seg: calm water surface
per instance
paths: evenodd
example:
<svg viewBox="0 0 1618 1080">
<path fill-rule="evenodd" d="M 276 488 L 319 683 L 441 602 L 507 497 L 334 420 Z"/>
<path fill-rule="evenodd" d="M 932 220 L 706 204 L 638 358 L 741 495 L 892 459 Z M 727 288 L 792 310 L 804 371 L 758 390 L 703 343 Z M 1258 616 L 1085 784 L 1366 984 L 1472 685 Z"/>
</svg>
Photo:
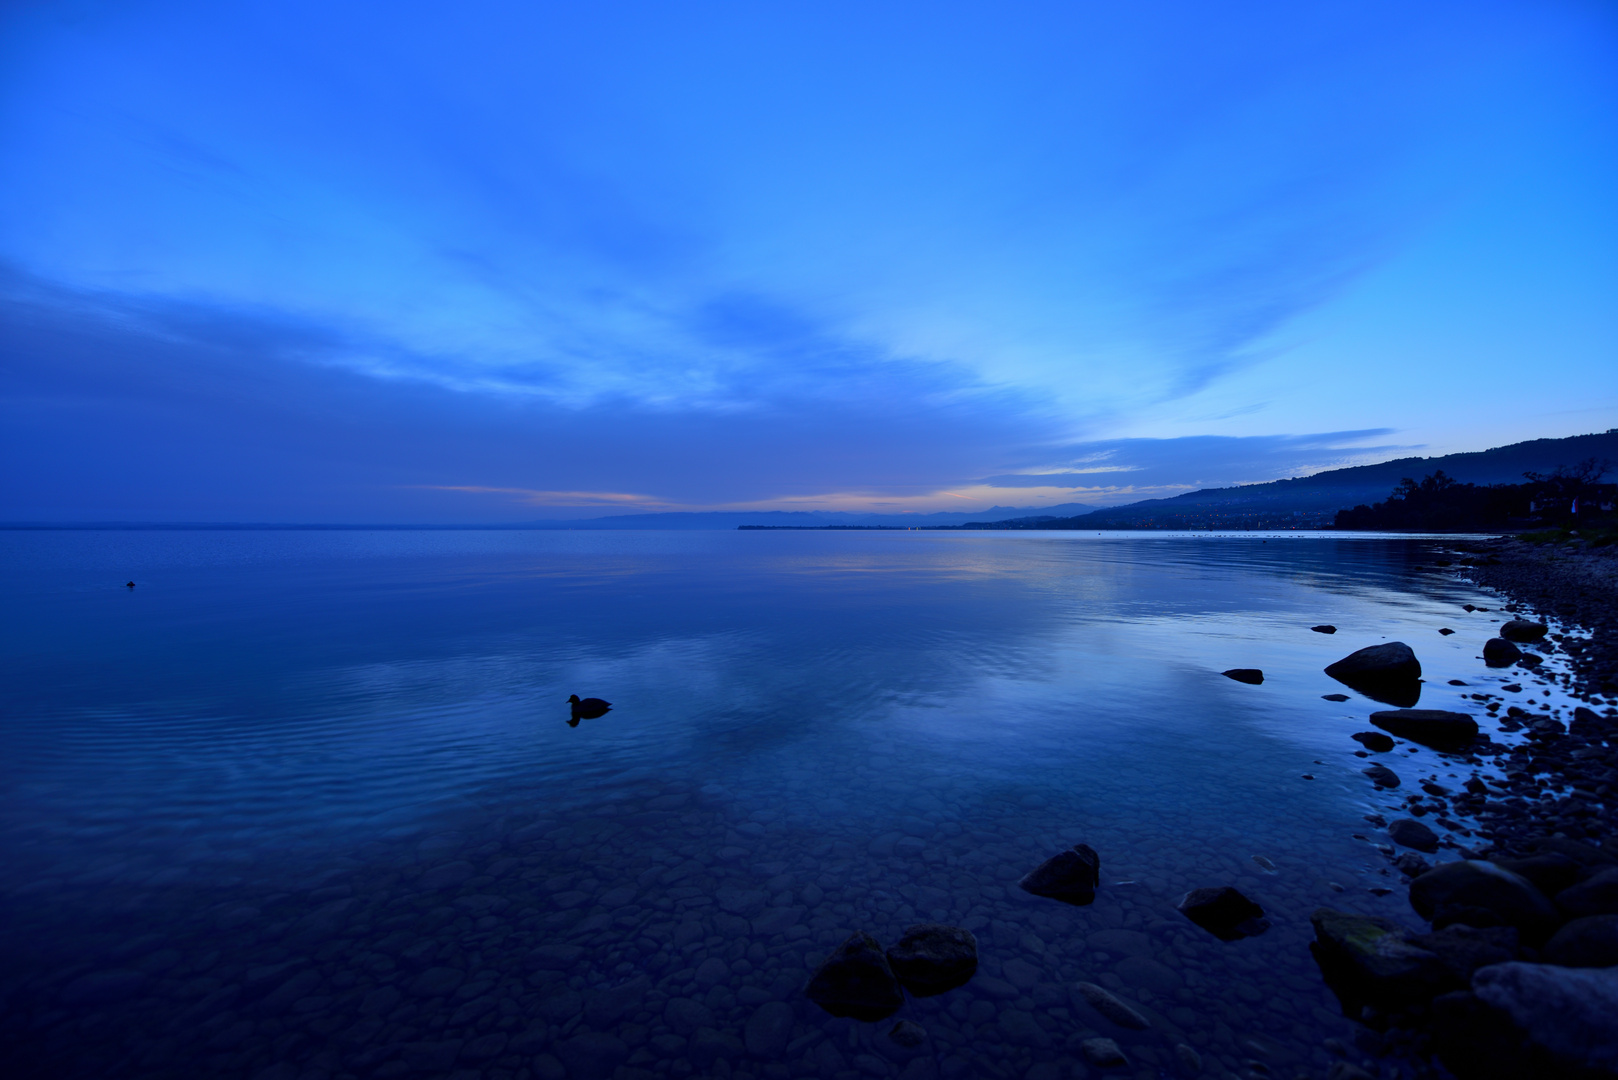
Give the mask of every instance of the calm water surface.
<svg viewBox="0 0 1618 1080">
<path fill-rule="evenodd" d="M 1209 1075 L 1322 1075 L 1333 1059 L 1322 1040 L 1354 1038 L 1308 956 L 1308 913 L 1321 903 L 1415 922 L 1381 852 L 1364 817 L 1397 804 L 1371 788 L 1351 740 L 1375 702 L 1329 703 L 1323 666 L 1357 648 L 1395 638 L 1412 644 L 1425 667 L 1424 707 L 1461 707 L 1464 694 L 1508 681 L 1476 659 L 1499 616 L 1460 608 L 1494 600 L 1453 577 L 1415 570 L 1439 542 L 1388 538 L 1105 534 L 464 532 L 0 532 L 8 580 L 0 711 L 0 906 L 6 1038 L 39 1075 L 306 1077 L 744 1077 L 1185 1075 L 1189 1045 Z M 966 988 L 908 1003 L 899 1015 L 926 1029 L 921 1047 L 900 1047 L 880 1024 L 830 1019 L 800 993 L 812 967 L 854 929 L 891 944 L 913 922 L 964 924 L 980 939 L 981 972 Z M 1261 938 L 1222 944 L 1173 910 L 1188 888 L 1234 884 L 1265 907 L 1275 927 Z M 1102 853 L 1103 895 L 1084 909 L 1024 895 L 1015 881 L 1044 858 L 1079 840 Z M 1072 991 L 1079 980 L 1105 985 L 1149 1017 L 1149 1030 L 1119 1028 Z M 1085 1064 L 1083 1039 L 1114 1037 L 1132 1062 L 1121 1070 Z M 1398 750 L 1406 781 L 1456 771 L 1435 753 Z M 569 693 L 613 701 L 609 715 L 569 727 Z M 1222 678 L 1229 667 L 1262 667 L 1262 687 Z"/>
</svg>

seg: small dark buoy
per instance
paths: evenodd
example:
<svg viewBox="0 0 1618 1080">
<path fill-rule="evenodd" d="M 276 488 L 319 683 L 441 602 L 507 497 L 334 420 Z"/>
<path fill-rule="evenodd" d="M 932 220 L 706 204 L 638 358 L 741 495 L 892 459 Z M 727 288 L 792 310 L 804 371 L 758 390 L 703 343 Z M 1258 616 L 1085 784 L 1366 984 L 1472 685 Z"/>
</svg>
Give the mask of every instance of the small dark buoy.
<svg viewBox="0 0 1618 1080">
<path fill-rule="evenodd" d="M 134 581 L 126 582 L 126 588 L 132 589 L 136 587 Z"/>
<path fill-rule="evenodd" d="M 572 711 L 572 723 L 576 724 L 579 719 L 596 719 L 606 714 L 611 709 L 611 703 L 598 698 L 589 698 L 581 699 L 576 695 L 570 695 L 568 700 Z"/>
</svg>

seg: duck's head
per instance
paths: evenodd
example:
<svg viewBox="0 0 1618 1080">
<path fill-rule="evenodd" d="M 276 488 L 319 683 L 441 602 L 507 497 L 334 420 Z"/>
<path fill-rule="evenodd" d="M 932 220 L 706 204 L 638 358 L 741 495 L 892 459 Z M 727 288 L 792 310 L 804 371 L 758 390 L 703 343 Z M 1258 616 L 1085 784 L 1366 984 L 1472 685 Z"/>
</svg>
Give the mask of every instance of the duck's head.
<svg viewBox="0 0 1618 1080">
<path fill-rule="evenodd" d="M 568 700 L 570 704 L 579 704 L 581 699 L 575 694 L 569 696 Z"/>
</svg>

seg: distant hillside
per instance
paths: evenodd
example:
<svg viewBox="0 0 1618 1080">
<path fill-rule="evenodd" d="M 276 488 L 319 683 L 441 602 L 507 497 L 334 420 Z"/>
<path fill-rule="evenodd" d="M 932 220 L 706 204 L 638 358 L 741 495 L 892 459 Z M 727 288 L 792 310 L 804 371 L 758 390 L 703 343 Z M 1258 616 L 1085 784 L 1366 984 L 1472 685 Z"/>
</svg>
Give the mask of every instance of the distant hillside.
<svg viewBox="0 0 1618 1080">
<path fill-rule="evenodd" d="M 838 526 L 934 527 L 959 525 L 974 520 L 1032 514 L 1066 516 L 1088 513 L 1096 508 L 1083 503 L 1066 503 L 1044 508 L 994 506 L 986 510 L 924 514 L 870 514 L 839 512 L 779 511 L 743 512 L 678 512 L 625 515 L 561 521 L 540 521 L 525 523 L 523 528 L 544 529 L 636 530 L 645 529 L 698 530 L 724 529 L 731 530 L 743 525 L 809 528 Z"/>
<path fill-rule="evenodd" d="M 1420 479 L 1440 469 L 1459 482 L 1482 485 L 1520 482 L 1527 471 L 1546 473 L 1593 457 L 1618 462 L 1618 428 L 1603 433 L 1529 441 L 1482 451 L 1431 457 L 1414 457 L 1323 472 L 1311 476 L 1222 489 L 1205 489 L 1166 499 L 1148 500 L 1061 519 L 981 521 L 967 527 L 1005 529 L 1252 528 L 1321 527 L 1331 524 L 1338 510 L 1383 501 L 1403 478 Z"/>
</svg>

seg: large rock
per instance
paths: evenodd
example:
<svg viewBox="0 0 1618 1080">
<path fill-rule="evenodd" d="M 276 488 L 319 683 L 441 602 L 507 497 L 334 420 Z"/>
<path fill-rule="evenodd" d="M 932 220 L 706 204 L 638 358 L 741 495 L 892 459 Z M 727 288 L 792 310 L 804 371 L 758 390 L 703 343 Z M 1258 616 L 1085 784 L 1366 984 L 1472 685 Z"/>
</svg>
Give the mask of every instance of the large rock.
<svg viewBox="0 0 1618 1080">
<path fill-rule="evenodd" d="M 1099 882 L 1099 855 L 1087 844 L 1079 844 L 1070 849 L 1057 854 L 1023 877 L 1019 883 L 1022 889 L 1035 895 L 1056 899 L 1075 905 L 1087 905 L 1093 902 Z"/>
<path fill-rule="evenodd" d="M 1582 875 L 1582 865 L 1573 859 L 1553 851 L 1542 851 L 1526 858 L 1513 860 L 1502 859 L 1494 860 L 1498 865 L 1528 879 L 1548 897 L 1554 898 L 1565 889 L 1577 882 Z"/>
<path fill-rule="evenodd" d="M 917 997 L 933 996 L 965 984 L 976 972 L 978 963 L 977 944 L 973 934 L 963 928 L 939 924 L 918 924 L 908 928 L 898 943 L 886 952 L 891 969 L 904 988 Z"/>
<path fill-rule="evenodd" d="M 1421 667 L 1412 649 L 1404 642 L 1390 642 L 1358 650 L 1324 669 L 1326 674 L 1377 700 L 1401 706 L 1414 705 L 1419 698 Z"/>
<path fill-rule="evenodd" d="M 1310 917 L 1317 938 L 1310 948 L 1326 982 L 1341 1002 L 1345 1016 L 1358 1019 L 1365 1005 L 1388 1011 L 1425 1002 L 1444 990 L 1463 986 L 1434 952 L 1409 943 L 1403 929 L 1389 920 L 1346 913 L 1328 908 L 1318 908 Z"/>
<path fill-rule="evenodd" d="M 1228 886 L 1196 889 L 1183 895 L 1176 908 L 1192 921 L 1222 940 L 1229 941 L 1261 934 L 1270 927 L 1261 907 L 1233 888 Z"/>
<path fill-rule="evenodd" d="M 1514 619 L 1502 624 L 1500 631 L 1500 637 L 1508 641 L 1522 643 L 1542 641 L 1545 637 L 1549 628 L 1546 624 L 1518 619 Z"/>
<path fill-rule="evenodd" d="M 1469 714 L 1442 710 L 1420 709 L 1398 709 L 1373 712 L 1369 717 L 1373 724 L 1395 735 L 1436 749 L 1449 750 L 1464 747 L 1475 739 L 1478 733 L 1478 725 Z"/>
<path fill-rule="evenodd" d="M 1458 986 L 1468 986 L 1473 974 L 1478 968 L 1517 959 L 1519 936 L 1514 928 L 1507 926 L 1476 928 L 1462 924 L 1456 924 L 1431 933 L 1407 936 L 1410 945 L 1435 953 L 1454 977 Z"/>
<path fill-rule="evenodd" d="M 903 1003 L 903 992 L 878 942 L 866 932 L 855 932 L 815 970 L 805 994 L 833 1016 L 872 1021 L 883 1019 L 895 1012 Z"/>
<path fill-rule="evenodd" d="M 1574 917 L 1584 917 L 1597 915 L 1618 914 L 1618 868 L 1609 868 L 1598 872 L 1585 881 L 1569 886 L 1557 894 L 1555 904 L 1568 915 Z"/>
<path fill-rule="evenodd" d="M 1507 667 L 1519 661 L 1523 655 L 1522 651 L 1513 643 L 1503 638 L 1492 638 L 1485 643 L 1482 654 L 1486 664 L 1491 667 Z"/>
<path fill-rule="evenodd" d="M 1478 859 L 1441 864 L 1413 879 L 1410 886 L 1410 901 L 1416 911 L 1439 927 L 1455 923 L 1477 926 L 1504 925 L 1516 927 L 1529 942 L 1543 941 L 1560 921 L 1555 906 L 1527 879 L 1493 864 Z"/>
<path fill-rule="evenodd" d="M 1618 968 L 1573 968 L 1554 965 L 1508 962 L 1479 969 L 1473 977 L 1472 992 L 1483 1002 L 1506 1013 L 1525 1032 L 1531 1042 L 1561 1060 L 1607 1070 L 1618 1070 L 1618 1024 L 1612 1021 L 1618 1014 Z"/>
<path fill-rule="evenodd" d="M 1547 963 L 1569 967 L 1618 967 L 1618 914 L 1604 914 L 1575 919 L 1561 926 L 1547 943 L 1542 954 Z"/>
<path fill-rule="evenodd" d="M 1432 853 L 1436 852 L 1438 847 L 1438 836 L 1429 827 L 1412 819 L 1397 819 L 1390 823 L 1387 830 L 1390 837 L 1396 844 L 1423 852 Z"/>
</svg>

